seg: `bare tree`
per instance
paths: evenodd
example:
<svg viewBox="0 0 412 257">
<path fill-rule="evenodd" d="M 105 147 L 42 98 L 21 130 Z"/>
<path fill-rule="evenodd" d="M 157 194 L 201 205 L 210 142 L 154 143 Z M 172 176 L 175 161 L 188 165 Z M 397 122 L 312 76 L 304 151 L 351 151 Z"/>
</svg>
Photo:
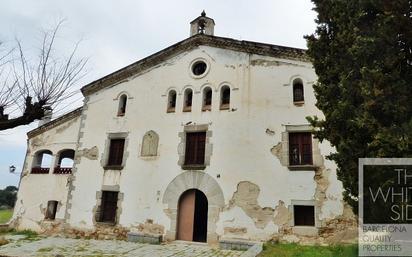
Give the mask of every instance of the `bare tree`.
<svg viewBox="0 0 412 257">
<path fill-rule="evenodd" d="M 0 130 L 4 130 L 16 127 L 22 125 L 26 125 L 36 120 L 41 119 L 61 102 L 66 100 L 74 95 L 73 87 L 85 74 L 84 69 L 87 62 L 87 58 L 74 58 L 78 47 L 78 42 L 73 48 L 70 54 L 66 57 L 57 57 L 54 49 L 56 42 L 56 36 L 62 24 L 62 20 L 54 29 L 43 32 L 39 53 L 31 58 L 25 52 L 20 40 L 16 40 L 17 43 L 15 48 L 5 53 L 0 59 Z M 17 115 L 13 114 L 13 119 L 8 116 L 17 110 Z"/>
</svg>

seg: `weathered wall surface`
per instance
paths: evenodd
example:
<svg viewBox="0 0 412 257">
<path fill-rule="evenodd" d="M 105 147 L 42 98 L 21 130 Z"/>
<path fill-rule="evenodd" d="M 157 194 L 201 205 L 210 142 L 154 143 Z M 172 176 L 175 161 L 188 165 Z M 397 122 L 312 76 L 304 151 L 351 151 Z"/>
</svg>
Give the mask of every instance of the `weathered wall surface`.
<svg viewBox="0 0 412 257">
<path fill-rule="evenodd" d="M 322 158 L 333 150 L 328 143 L 320 143 L 313 138 L 313 157 L 316 167 L 296 170 L 288 168 L 288 132 L 310 129 L 305 117 L 311 115 L 323 116 L 316 108 L 312 85 L 317 78 L 309 63 L 274 58 L 201 46 L 170 59 L 142 73 L 86 97 L 81 116 L 73 126 L 65 129 L 70 135 L 60 137 L 53 142 L 54 129 L 41 135 L 39 146 L 59 147 L 62 141 L 74 146 L 78 135 L 78 141 L 73 178 L 55 194 L 47 185 L 63 178 L 51 175 L 31 175 L 23 178 L 19 199 L 25 202 L 18 205 L 30 219 L 24 220 L 21 226 L 32 227 L 43 217 L 38 206 L 48 198 L 61 195 L 61 202 L 65 203 L 65 191 L 69 188 L 67 203 L 69 207 L 65 213 L 65 206 L 58 211 L 58 218 L 64 218 L 73 231 L 86 230 L 95 231 L 103 226 L 96 221 L 95 214 L 99 207 L 102 190 L 119 191 L 119 199 L 116 219 L 118 224 L 113 230 L 122 231 L 122 238 L 126 228 L 144 233 L 163 234 L 167 240 L 173 240 L 176 233 L 177 205 L 180 196 L 186 189 L 197 188 L 205 193 L 209 202 L 208 225 L 208 242 L 226 238 L 265 240 L 277 235 L 284 236 L 287 241 L 299 241 L 296 235 L 317 237 L 321 235 L 331 236 L 337 228 L 343 229 L 336 220 L 345 216 L 341 193 L 343 185 L 336 179 L 335 164 Z M 183 171 L 181 164 L 184 151 L 184 131 L 207 128 L 206 167 L 203 171 Z M 315 204 L 316 227 L 311 228 L 294 228 L 293 223 L 293 204 L 304 202 Z M 125 137 L 124 167 L 120 170 L 105 169 L 110 138 L 117 136 Z M 151 130 L 158 136 L 157 156 L 141 156 L 143 136 Z M 293 104 L 292 83 L 295 78 L 301 79 L 304 85 L 305 103 L 298 106 Z M 192 77 L 189 65 L 199 58 L 205 60 L 209 67 L 206 76 L 199 78 Z M 231 89 L 230 110 L 219 110 L 220 87 L 227 84 Z M 212 111 L 202 112 L 202 92 L 206 86 L 212 87 Z M 183 112 L 183 93 L 186 88 L 194 89 L 192 112 Z M 177 91 L 176 113 L 166 113 L 168 91 L 172 89 Z M 118 116 L 119 96 L 127 94 L 127 108 L 124 116 Z M 28 163 L 33 150 L 32 139 L 30 143 Z M 45 191 L 36 191 L 37 186 Z M 84 232 L 71 232 L 77 235 Z M 32 197 L 28 192 L 35 192 Z"/>
<path fill-rule="evenodd" d="M 315 100 L 312 87 L 316 77 L 311 65 L 307 63 L 266 57 L 201 46 L 192 51 L 176 56 L 144 73 L 93 94 L 86 99 L 81 124 L 79 150 L 87 152 L 93 148 L 98 155 L 92 158 L 81 154 L 77 155 L 75 176 L 73 183 L 74 190 L 69 197 L 68 221 L 72 227 L 93 229 L 96 224 L 94 213 L 97 203 L 96 194 L 105 188 L 115 187 L 122 195 L 118 208 L 118 222 L 120 226 L 134 228 L 141 231 L 150 230 L 147 220 L 164 234 L 174 230 L 176 216 L 167 204 L 163 203 L 164 193 L 170 182 L 184 172 L 179 164 L 179 156 L 182 152 L 179 134 L 185 131 L 185 124 L 206 125 L 210 133 L 210 163 L 203 172 L 215 180 L 222 190 L 225 206 L 217 209 L 217 215 L 210 215 L 209 225 L 218 238 L 268 239 L 275 233 L 282 232 L 281 228 L 290 227 L 292 217 L 290 208 L 293 201 L 315 201 L 318 226 L 343 213 L 341 182 L 336 180 L 335 165 L 321 157 L 333 150 L 327 143 L 319 144 L 314 141 L 314 158 L 320 165 L 318 170 L 290 170 L 280 156 L 271 149 L 278 145 L 282 146 L 282 136 L 290 125 L 307 126 L 306 115 L 322 115 L 314 106 Z M 123 170 L 103 170 L 109 135 L 119 133 L 126 135 L 125 164 Z M 156 156 L 141 156 L 142 137 L 151 129 L 159 135 L 159 144 Z M 292 82 L 295 77 L 303 80 L 305 93 L 305 104 L 296 107 L 292 100 Z M 206 76 L 197 80 L 190 75 L 190 65 L 196 58 L 204 58 L 210 67 Z M 231 99 L 230 110 L 219 110 L 219 90 L 222 85 L 229 85 L 231 89 Z M 213 90 L 212 111 L 201 112 L 202 91 L 205 86 L 210 86 Z M 187 87 L 194 90 L 192 112 L 183 112 L 183 92 Z M 167 97 L 169 89 L 175 89 L 177 93 L 176 113 L 166 113 Z M 128 95 L 126 116 L 117 117 L 118 98 L 123 92 Z M 182 192 L 176 190 L 170 198 L 177 200 Z M 278 149 L 281 153 L 288 149 Z"/>
<path fill-rule="evenodd" d="M 17 228 L 26 229 L 31 229 L 37 231 L 42 231 L 56 223 L 63 222 L 65 217 L 67 196 L 69 188 L 68 183 L 70 178 L 70 174 L 53 174 L 53 169 L 58 163 L 57 157 L 60 151 L 68 149 L 76 150 L 77 140 L 80 118 L 78 116 L 68 120 L 63 123 L 29 139 L 27 153 L 22 172 L 18 196 L 12 220 Z M 48 174 L 32 174 L 31 169 L 33 165 L 36 152 L 46 150 L 51 151 L 53 155 L 50 170 Z M 45 221 L 45 217 L 48 201 L 58 201 L 55 221 Z"/>
</svg>

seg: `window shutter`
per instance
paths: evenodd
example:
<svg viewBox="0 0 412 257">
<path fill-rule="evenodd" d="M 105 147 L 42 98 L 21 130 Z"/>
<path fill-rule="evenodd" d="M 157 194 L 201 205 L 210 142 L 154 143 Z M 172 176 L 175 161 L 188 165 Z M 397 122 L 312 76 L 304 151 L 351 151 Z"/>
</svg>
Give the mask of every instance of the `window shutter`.
<svg viewBox="0 0 412 257">
<path fill-rule="evenodd" d="M 112 139 L 110 143 L 110 148 L 109 152 L 108 165 L 111 166 L 115 166 L 122 165 L 123 154 L 124 150 L 124 139 Z"/>
<path fill-rule="evenodd" d="M 187 133 L 186 136 L 186 140 L 185 159 L 185 164 L 193 164 L 195 161 L 196 140 L 196 133 Z"/>
<path fill-rule="evenodd" d="M 204 164 L 205 152 L 206 132 L 198 132 L 194 133 L 187 133 L 186 136 L 185 162 L 185 165 L 189 165 L 193 164 L 198 165 L 202 165 Z"/>
<path fill-rule="evenodd" d="M 300 160 L 299 155 L 300 155 L 299 142 L 299 134 L 297 133 L 290 133 L 289 136 L 289 145 L 290 165 L 298 165 L 300 164 Z"/>
<path fill-rule="evenodd" d="M 103 222 L 115 222 L 117 207 L 118 196 L 118 192 L 104 191 L 102 192 L 101 207 L 101 216 L 100 221 Z"/>
<path fill-rule="evenodd" d="M 303 133 L 289 133 L 289 161 L 290 165 L 309 165 L 313 164 L 312 155 L 312 136 L 310 132 L 305 132 Z"/>
<path fill-rule="evenodd" d="M 206 133 L 204 132 L 200 132 L 202 133 L 197 133 L 197 140 L 196 155 L 196 159 L 195 164 L 199 164 L 200 165 L 204 164 L 205 154 L 205 149 Z"/>
<path fill-rule="evenodd" d="M 311 133 L 302 133 L 301 136 L 301 142 L 302 148 L 301 146 L 302 151 L 301 156 L 302 156 L 301 160 L 301 164 L 312 164 L 312 140 Z"/>
</svg>

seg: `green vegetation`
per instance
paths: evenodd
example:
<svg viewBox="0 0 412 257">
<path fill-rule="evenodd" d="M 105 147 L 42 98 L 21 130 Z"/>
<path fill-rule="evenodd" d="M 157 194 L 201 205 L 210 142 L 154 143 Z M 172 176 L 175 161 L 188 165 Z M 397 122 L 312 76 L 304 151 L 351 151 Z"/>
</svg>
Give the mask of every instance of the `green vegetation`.
<svg viewBox="0 0 412 257">
<path fill-rule="evenodd" d="M 263 250 L 259 257 L 358 257 L 358 249 L 357 245 L 350 245 L 328 246 L 306 246 L 295 244 L 274 244 L 268 243 L 264 245 Z"/>
<path fill-rule="evenodd" d="M 316 106 L 323 112 L 325 120 L 314 117 L 307 118 L 315 128 L 315 136 L 321 140 L 327 140 L 338 150 L 327 157 L 336 162 L 338 178 L 343 182 L 345 199 L 357 213 L 357 199 L 353 196 L 358 196 L 358 158 L 375 157 L 412 157 L 412 92 L 411 88 L 412 74 L 412 21 L 411 16 L 412 2 L 408 0 L 376 1 L 370 0 L 361 1 L 355 0 L 337 1 L 333 0 L 313 0 L 317 14 L 317 31 L 308 37 L 308 52 L 319 80 L 314 86 L 317 101 Z"/>
<path fill-rule="evenodd" d="M 15 230 L 11 232 L 11 234 L 16 235 L 24 235 L 28 237 L 28 238 L 33 237 L 37 237 L 38 235 L 35 231 L 29 230 Z"/>
<path fill-rule="evenodd" d="M 51 247 L 44 247 L 46 248 L 41 248 L 36 252 L 49 252 L 53 250 L 53 248 Z"/>
<path fill-rule="evenodd" d="M 8 209 L 6 210 L 0 210 L 0 224 L 3 224 L 8 222 L 12 216 L 13 212 L 13 210 Z"/>
<path fill-rule="evenodd" d="M 0 191 L 0 210 L 8 209 L 12 209 L 14 206 L 17 198 L 17 194 L 18 188 L 14 186 L 7 186 L 5 189 L 1 190 Z"/>
</svg>

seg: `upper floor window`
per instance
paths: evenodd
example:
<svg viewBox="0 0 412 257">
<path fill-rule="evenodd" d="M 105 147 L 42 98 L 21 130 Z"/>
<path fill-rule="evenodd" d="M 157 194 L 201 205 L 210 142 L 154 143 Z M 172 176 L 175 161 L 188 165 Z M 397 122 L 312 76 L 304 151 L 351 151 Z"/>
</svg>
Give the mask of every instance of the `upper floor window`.
<svg viewBox="0 0 412 257">
<path fill-rule="evenodd" d="M 296 103 L 303 102 L 304 100 L 304 94 L 303 83 L 301 79 L 295 79 L 293 82 L 293 102 Z"/>
<path fill-rule="evenodd" d="M 31 173 L 36 174 L 48 174 L 52 165 L 51 164 L 53 156 L 52 157 L 52 152 L 48 150 L 44 150 L 37 152 L 34 156 L 34 158 Z"/>
<path fill-rule="evenodd" d="M 313 165 L 312 156 L 312 136 L 310 132 L 295 132 L 293 133 L 289 133 L 289 165 Z"/>
<path fill-rule="evenodd" d="M 168 101 L 167 112 L 175 112 L 176 102 L 176 91 L 174 90 L 170 90 L 168 96 Z"/>
<path fill-rule="evenodd" d="M 54 174 L 69 174 L 72 172 L 72 168 L 74 163 L 74 157 L 75 151 L 70 149 L 69 149 L 61 151 L 58 155 L 58 161 L 57 165 L 54 169 Z"/>
<path fill-rule="evenodd" d="M 193 93 L 192 89 L 189 89 L 189 88 L 185 90 L 184 95 L 184 104 L 183 111 L 186 112 L 190 112 L 192 107 L 192 103 Z"/>
<path fill-rule="evenodd" d="M 124 116 L 126 111 L 127 101 L 127 95 L 124 94 L 120 96 L 119 101 L 118 114 L 116 115 L 120 116 Z"/>
<path fill-rule="evenodd" d="M 212 89 L 209 87 L 205 87 L 203 91 L 203 100 L 202 111 L 204 111 L 211 110 L 212 98 Z"/>
<path fill-rule="evenodd" d="M 185 157 L 185 159 L 184 165 L 190 165 L 203 166 L 205 163 L 205 152 L 206 136 L 206 132 L 187 132 L 186 135 Z"/>
<path fill-rule="evenodd" d="M 229 109 L 230 107 L 230 94 L 231 94 L 229 86 L 226 86 L 226 85 L 222 87 L 220 91 L 220 109 L 222 110 Z"/>
<path fill-rule="evenodd" d="M 109 167 L 121 167 L 123 162 L 123 155 L 124 151 L 125 139 L 123 138 L 119 139 L 111 139 L 110 142 L 109 153 L 107 165 Z"/>
</svg>

